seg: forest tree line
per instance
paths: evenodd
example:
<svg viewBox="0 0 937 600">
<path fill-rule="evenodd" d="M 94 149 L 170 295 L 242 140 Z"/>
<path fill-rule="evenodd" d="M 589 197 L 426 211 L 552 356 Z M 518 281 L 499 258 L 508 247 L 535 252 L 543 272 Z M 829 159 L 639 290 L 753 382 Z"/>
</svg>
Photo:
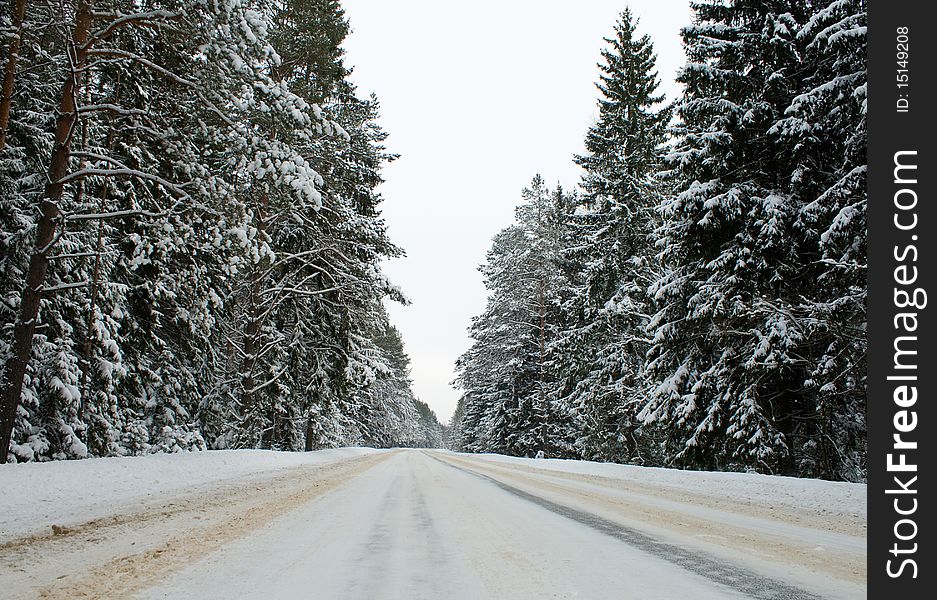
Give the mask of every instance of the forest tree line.
<svg viewBox="0 0 937 600">
<path fill-rule="evenodd" d="M 413 397 L 400 334 L 389 322 L 382 302 L 406 300 L 381 272 L 380 261 L 402 253 L 389 239 L 379 211 L 380 165 L 395 158 L 384 147 L 376 97 L 359 98 L 340 49 L 350 27 L 336 0 L 12 0 L 0 9 L 0 297 L 0 460 L 28 461 L 212 448 L 312 449 L 340 445 L 440 445 L 442 429 L 427 406 Z"/>
<path fill-rule="evenodd" d="M 576 458 L 705 469 L 753 471 L 855 481 L 865 480 L 866 232 L 866 4 L 864 0 L 700 0 L 692 4 L 693 22 L 681 30 L 687 60 L 678 77 L 683 95 L 669 105 L 659 93 L 652 41 L 636 32 L 636 19 L 625 9 L 601 53 L 597 120 L 585 136 L 586 153 L 575 159 L 585 172 L 577 190 L 549 189 L 539 175 L 524 192 L 514 223 L 496 235 L 481 271 L 489 292 L 487 307 L 471 324 L 472 347 L 457 362 L 457 383 L 463 391 L 448 436 L 450 447 L 466 451 Z"/>
</svg>

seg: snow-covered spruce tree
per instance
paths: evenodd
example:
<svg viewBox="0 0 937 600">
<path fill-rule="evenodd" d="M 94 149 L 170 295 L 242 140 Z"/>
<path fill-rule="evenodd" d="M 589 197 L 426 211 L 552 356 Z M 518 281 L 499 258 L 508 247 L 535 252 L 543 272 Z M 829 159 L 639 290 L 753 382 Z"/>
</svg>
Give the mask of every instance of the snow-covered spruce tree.
<svg viewBox="0 0 937 600">
<path fill-rule="evenodd" d="M 620 16 L 602 54 L 598 121 L 587 133 L 585 145 L 588 153 L 575 159 L 585 169 L 580 207 L 568 224 L 566 258 L 572 272 L 563 310 L 567 320 L 555 344 L 557 370 L 560 382 L 558 404 L 577 417 L 577 452 L 590 459 L 619 461 L 651 459 L 638 443 L 637 403 L 643 400 L 639 380 L 647 350 L 645 328 L 650 310 L 645 291 L 658 271 L 650 238 L 656 219 L 652 209 L 659 203 L 661 183 L 656 177 L 670 112 L 656 92 L 658 85 L 653 48 L 649 36 L 637 36 L 635 19 L 627 9 Z"/>
<path fill-rule="evenodd" d="M 563 288 L 563 275 L 558 266 L 561 236 L 569 208 L 568 196 L 559 189 L 551 194 L 538 175 L 523 193 L 524 202 L 516 211 L 517 223 L 499 232 L 495 237 L 486 262 L 481 268 L 489 294 L 486 310 L 474 319 L 470 331 L 474 344 L 457 361 L 457 383 L 464 391 L 464 410 L 461 421 L 461 446 L 468 451 L 490 451 L 518 455 L 535 455 L 540 449 L 553 456 L 570 452 L 565 440 L 566 425 L 552 404 L 554 376 L 550 368 L 550 349 L 559 319 L 557 291 Z"/>
<path fill-rule="evenodd" d="M 796 96 L 780 121 L 770 131 L 794 160 L 789 185 L 801 200 L 794 228 L 804 239 L 805 260 L 802 265 L 813 284 L 800 289 L 800 328 L 803 332 L 800 354 L 806 362 L 804 392 L 812 401 L 801 406 L 792 435 L 791 448 L 798 475 L 857 481 L 865 479 L 866 429 L 865 425 L 866 221 L 866 3 L 861 0 L 836 0 L 819 4 L 797 35 L 806 76 L 804 90 Z"/>
<path fill-rule="evenodd" d="M 269 79 L 266 66 L 277 59 L 266 40 L 267 22 L 248 2 L 169 1 L 143 10 L 131 2 L 81 0 L 64 11 L 36 2 L 36 10 L 60 19 L 60 27 L 46 28 L 42 59 L 34 64 L 55 83 L 12 107 L 7 145 L 11 152 L 39 144 L 48 149 L 42 162 L 22 163 L 11 187 L 20 218 L 13 233 L 31 238 L 24 261 L 4 267 L 5 339 L 13 340 L 4 350 L 4 425 L 16 414 L 14 455 L 19 459 L 84 456 L 90 443 L 94 454 L 132 452 L 201 444 L 199 435 L 188 428 L 191 402 L 200 395 L 193 374 L 207 347 L 213 321 L 211 309 L 226 276 L 237 270 L 235 261 L 246 212 L 234 193 L 237 178 L 248 177 L 262 186 L 287 186 L 298 203 L 318 203 L 317 174 L 301 156 L 284 143 L 254 135 L 252 123 L 262 114 L 289 131 L 310 131 L 317 126 L 306 103 Z M 49 124 L 32 106 L 45 104 L 58 121 Z"/>
<path fill-rule="evenodd" d="M 364 375 L 364 380 L 354 387 L 351 395 L 341 403 L 346 416 L 351 418 L 350 424 L 360 437 L 360 443 L 374 447 L 389 447 L 400 444 L 401 440 L 415 435 L 417 418 L 412 400 L 408 370 L 409 360 L 403 350 L 403 345 L 398 332 L 391 327 L 383 311 L 367 330 L 367 343 L 373 350 L 361 355 L 367 360 L 358 366 Z"/>
<path fill-rule="evenodd" d="M 475 452 L 496 451 L 487 443 L 488 437 L 486 413 L 492 408 L 492 396 L 488 394 L 465 391 L 459 398 L 458 405 L 459 409 L 456 414 L 459 418 L 452 421 L 449 448 L 461 452 Z M 461 363 L 456 363 L 457 369 Z M 458 384 L 458 378 L 453 383 Z"/>
<path fill-rule="evenodd" d="M 708 0 L 694 4 L 695 22 L 683 30 L 688 60 L 679 78 L 686 90 L 678 106 L 677 147 L 670 157 L 675 193 L 662 204 L 663 223 L 658 233 L 662 259 L 670 268 L 650 289 L 659 308 L 649 324 L 652 340 L 647 371 L 653 385 L 640 417 L 666 431 L 666 447 L 672 463 L 699 468 L 752 469 L 768 472 L 797 473 L 791 450 L 799 417 L 816 402 L 816 392 L 806 384 L 809 365 L 803 354 L 804 328 L 802 292 L 816 285 L 814 269 L 809 268 L 816 253 L 797 226 L 804 200 L 790 182 L 797 163 L 771 132 L 805 84 L 797 31 L 807 20 L 810 3 L 800 0 Z"/>
<path fill-rule="evenodd" d="M 481 268 L 489 294 L 485 312 L 473 318 L 469 332 L 474 344 L 456 361 L 457 378 L 454 383 L 464 390 L 461 400 L 464 406 L 464 413 L 460 422 L 460 443 L 464 451 L 510 453 L 509 437 L 517 426 L 514 420 L 519 405 L 514 382 L 522 368 L 522 359 L 528 328 L 514 297 L 509 297 L 495 282 L 498 272 L 505 270 L 507 263 L 516 262 L 515 255 L 520 252 L 519 246 L 525 242 L 523 232 L 514 226 L 498 233 L 493 240 L 485 264 Z"/>
</svg>

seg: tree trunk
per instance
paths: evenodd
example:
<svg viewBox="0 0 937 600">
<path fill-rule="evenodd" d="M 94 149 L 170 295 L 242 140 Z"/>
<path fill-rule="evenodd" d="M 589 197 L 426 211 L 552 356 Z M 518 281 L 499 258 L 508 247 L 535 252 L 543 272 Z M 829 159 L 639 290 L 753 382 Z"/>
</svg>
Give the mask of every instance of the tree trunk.
<svg viewBox="0 0 937 600">
<path fill-rule="evenodd" d="M 244 361 L 242 367 L 242 384 L 243 392 L 241 406 L 241 417 L 248 417 L 254 409 L 254 371 L 257 358 L 256 354 L 262 346 L 260 337 L 262 325 L 264 309 L 261 296 L 262 295 L 263 279 L 261 265 L 256 265 L 251 281 L 248 300 L 249 304 L 248 319 L 244 332 Z M 269 202 L 268 196 L 265 192 L 262 196 L 257 218 L 257 227 L 259 236 L 264 237 L 267 227 L 267 220 L 266 215 Z"/>
<path fill-rule="evenodd" d="M 25 17 L 26 0 L 14 0 L 13 11 L 13 24 L 14 34 L 9 44 L 7 60 L 4 70 L 2 89 L 0 93 L 0 151 L 5 147 L 13 94 L 14 82 L 19 52 L 22 40 L 23 30 L 22 24 Z"/>
<path fill-rule="evenodd" d="M 88 38 L 95 0 L 80 0 L 71 42 L 75 57 L 74 68 L 64 83 L 59 108 L 52 156 L 50 160 L 45 195 L 39 206 L 40 214 L 36 232 L 35 245 L 29 264 L 24 288 L 21 296 L 20 311 L 15 325 L 11 356 L 5 366 L 6 380 L 3 385 L 0 415 L 0 462 L 6 462 L 12 437 L 12 431 L 21 397 L 22 388 L 30 354 L 49 260 L 48 255 L 54 242 L 61 215 L 60 207 L 64 186 L 61 182 L 67 171 L 71 148 L 71 138 L 78 118 L 77 99 L 80 90 L 86 54 L 85 44 Z"/>
<path fill-rule="evenodd" d="M 104 223 L 101 219 L 98 224 L 96 247 L 92 272 L 90 296 L 82 347 L 83 365 L 80 387 L 81 393 L 79 412 L 79 417 L 83 416 L 87 398 L 90 394 L 90 372 L 92 367 L 95 314 L 97 303 L 102 256 L 104 249 Z M 106 185 L 100 204 L 102 213 L 106 201 L 107 189 Z"/>
<path fill-rule="evenodd" d="M 304 449 L 308 452 L 316 449 L 316 444 L 314 443 L 313 436 L 315 432 L 313 426 L 313 421 L 311 415 L 307 421 L 304 445 Z"/>
<path fill-rule="evenodd" d="M 539 280 L 539 348 L 538 371 L 539 385 L 538 396 L 541 422 L 539 427 L 540 449 L 546 452 L 546 423 L 547 411 L 545 397 L 545 362 L 546 358 L 545 337 L 545 323 L 546 317 L 545 294 L 545 282 L 543 276 Z"/>
</svg>

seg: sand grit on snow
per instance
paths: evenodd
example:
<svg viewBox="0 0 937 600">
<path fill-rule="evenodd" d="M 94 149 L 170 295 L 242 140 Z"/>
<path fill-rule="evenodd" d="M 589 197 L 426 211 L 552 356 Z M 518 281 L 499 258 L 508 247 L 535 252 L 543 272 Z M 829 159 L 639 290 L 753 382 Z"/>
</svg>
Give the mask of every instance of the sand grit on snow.
<svg viewBox="0 0 937 600">
<path fill-rule="evenodd" d="M 223 450 L 50 462 L 0 465 L 0 540 L 49 531 L 52 525 L 61 528 L 109 515 L 122 508 L 128 508 L 163 495 L 175 495 L 193 487 L 306 465 L 326 464 L 377 451 L 369 448 L 340 448 L 303 453 L 256 450 Z"/>
<path fill-rule="evenodd" d="M 864 484 L 748 473 L 696 471 L 561 459 L 537 459 L 517 458 L 494 454 L 472 455 L 483 460 L 539 469 L 607 478 L 619 481 L 653 485 L 659 488 L 671 488 L 676 492 L 710 495 L 728 500 L 809 510 L 821 513 L 837 514 L 865 519 L 867 514 L 867 486 Z"/>
</svg>

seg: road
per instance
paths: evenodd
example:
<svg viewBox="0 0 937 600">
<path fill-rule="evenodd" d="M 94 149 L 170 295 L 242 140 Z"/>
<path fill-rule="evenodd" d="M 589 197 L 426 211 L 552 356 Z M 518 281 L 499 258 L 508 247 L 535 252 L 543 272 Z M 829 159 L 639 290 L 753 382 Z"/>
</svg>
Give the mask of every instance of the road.
<svg viewBox="0 0 937 600">
<path fill-rule="evenodd" d="M 865 530 L 857 520 L 787 507 L 760 506 L 700 491 L 675 493 L 670 487 L 539 468 L 536 461 L 510 463 L 440 451 L 397 450 L 355 457 L 332 464 L 292 468 L 284 472 L 207 485 L 49 534 L 15 539 L 0 544 L 0 575 L 7 598 L 267 599 L 540 599 L 544 598 L 623 599 L 728 599 L 743 598 L 801 600 L 865 597 Z"/>
</svg>

